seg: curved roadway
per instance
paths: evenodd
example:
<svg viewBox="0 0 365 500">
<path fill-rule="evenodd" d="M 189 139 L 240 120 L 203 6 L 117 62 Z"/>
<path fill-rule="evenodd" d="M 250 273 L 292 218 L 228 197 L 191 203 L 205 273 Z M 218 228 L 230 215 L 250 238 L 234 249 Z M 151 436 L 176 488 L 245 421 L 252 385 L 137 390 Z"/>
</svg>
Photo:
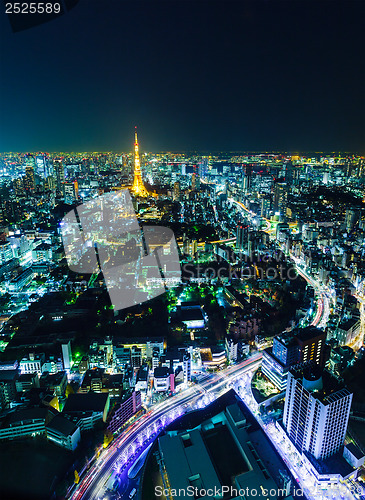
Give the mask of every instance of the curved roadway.
<svg viewBox="0 0 365 500">
<path fill-rule="evenodd" d="M 206 393 L 225 392 L 229 387 L 230 382 L 247 371 L 251 370 L 261 361 L 262 353 L 258 353 L 247 360 L 226 369 L 212 376 L 201 384 L 197 384 L 185 390 L 168 400 L 156 406 L 121 433 L 109 447 L 101 453 L 95 464 L 88 470 L 75 490 L 67 497 L 73 500 L 97 500 L 113 470 L 117 467 L 122 471 L 131 466 L 143 451 L 157 436 L 164 427 L 180 416 L 201 397 Z M 316 314 L 312 322 L 313 326 L 324 327 L 328 320 L 331 301 L 330 290 L 325 288 L 298 266 L 298 259 L 291 257 L 296 265 L 297 271 L 319 294 Z M 246 212 L 256 215 L 240 202 L 230 199 Z M 267 224 L 266 232 L 273 232 L 269 219 L 264 219 Z M 218 241 L 213 243 L 233 241 L 234 237 L 227 240 Z"/>
<path fill-rule="evenodd" d="M 246 372 L 256 368 L 261 361 L 263 353 L 259 352 L 245 361 L 214 374 L 207 380 L 200 384 L 195 385 L 164 402 L 157 405 L 150 411 L 141 417 L 118 436 L 108 449 L 102 451 L 99 457 L 86 473 L 75 490 L 68 495 L 71 500 L 96 500 L 103 491 L 106 483 L 114 468 L 121 470 L 129 468 L 142 452 L 157 436 L 164 427 L 180 416 L 200 398 L 212 394 L 214 400 L 216 392 L 220 394 L 228 390 L 231 382 L 236 378 Z M 209 403 L 213 399 L 209 397 L 204 400 Z"/>
</svg>

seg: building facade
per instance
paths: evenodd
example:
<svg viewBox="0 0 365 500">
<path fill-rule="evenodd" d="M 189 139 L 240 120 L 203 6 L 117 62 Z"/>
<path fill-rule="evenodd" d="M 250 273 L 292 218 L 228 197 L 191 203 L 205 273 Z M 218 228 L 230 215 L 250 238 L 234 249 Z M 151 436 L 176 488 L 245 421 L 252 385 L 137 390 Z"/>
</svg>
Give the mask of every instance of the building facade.
<svg viewBox="0 0 365 500">
<path fill-rule="evenodd" d="M 350 413 L 352 394 L 345 388 L 341 382 L 325 370 L 321 369 L 312 362 L 297 365 L 289 370 L 284 409 L 283 424 L 290 439 L 301 452 L 307 451 L 317 459 L 325 459 L 338 452 L 344 443 Z"/>
</svg>

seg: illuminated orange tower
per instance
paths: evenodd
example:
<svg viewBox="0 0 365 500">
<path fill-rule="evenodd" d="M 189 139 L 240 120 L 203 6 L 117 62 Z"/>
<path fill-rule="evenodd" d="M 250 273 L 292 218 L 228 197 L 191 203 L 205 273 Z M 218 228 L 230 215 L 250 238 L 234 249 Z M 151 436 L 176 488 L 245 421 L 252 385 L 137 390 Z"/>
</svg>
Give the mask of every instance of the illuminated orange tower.
<svg viewBox="0 0 365 500">
<path fill-rule="evenodd" d="M 133 184 L 131 190 L 134 195 L 142 197 L 146 197 L 150 195 L 149 194 L 143 183 L 141 173 L 140 162 L 139 151 L 139 147 L 137 135 L 137 127 L 135 127 L 135 131 L 134 154 L 134 177 Z"/>
</svg>

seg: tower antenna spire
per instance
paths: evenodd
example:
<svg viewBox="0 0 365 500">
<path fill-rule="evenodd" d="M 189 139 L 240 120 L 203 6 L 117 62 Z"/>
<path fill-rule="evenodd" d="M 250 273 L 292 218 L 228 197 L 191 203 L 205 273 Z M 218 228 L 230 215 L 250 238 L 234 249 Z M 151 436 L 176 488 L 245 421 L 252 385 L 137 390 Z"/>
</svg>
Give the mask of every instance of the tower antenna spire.
<svg viewBox="0 0 365 500">
<path fill-rule="evenodd" d="M 140 166 L 139 147 L 137 133 L 137 126 L 135 126 L 135 132 L 134 155 L 134 177 L 133 184 L 131 190 L 136 196 L 147 197 L 149 194 L 143 183 Z"/>
</svg>

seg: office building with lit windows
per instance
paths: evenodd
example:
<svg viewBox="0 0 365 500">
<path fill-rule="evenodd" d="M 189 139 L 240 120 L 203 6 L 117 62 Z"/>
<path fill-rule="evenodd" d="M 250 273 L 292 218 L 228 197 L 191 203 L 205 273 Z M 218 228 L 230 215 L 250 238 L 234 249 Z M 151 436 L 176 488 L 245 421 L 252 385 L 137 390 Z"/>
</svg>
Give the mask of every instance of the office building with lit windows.
<svg viewBox="0 0 365 500">
<path fill-rule="evenodd" d="M 326 337 L 326 333 L 322 330 L 315 327 L 306 327 L 308 328 L 296 329 L 295 332 L 295 338 L 298 345 L 299 351 L 299 357 L 298 361 L 301 362 L 313 361 L 320 366 L 324 366 L 325 359 L 324 358 L 324 352 Z"/>
<path fill-rule="evenodd" d="M 177 180 L 174 184 L 173 193 L 173 200 L 175 201 L 179 201 L 181 196 L 180 182 L 178 181 Z"/>
<path fill-rule="evenodd" d="M 323 330 L 313 327 L 295 329 L 289 334 L 282 334 L 274 337 L 272 348 L 264 349 L 261 369 L 264 375 L 281 391 L 286 390 L 288 373 L 291 366 L 300 363 L 311 361 L 323 368 L 325 360 L 324 353 L 326 334 Z"/>
<path fill-rule="evenodd" d="M 287 378 L 290 366 L 298 362 L 298 346 L 293 336 L 279 335 L 273 339 L 273 344 L 272 348 L 268 348 L 263 351 L 262 365 L 261 369 L 263 373 L 280 391 L 284 391 L 286 388 Z"/>
<path fill-rule="evenodd" d="M 142 409 L 141 394 L 139 391 L 131 391 L 124 393 L 120 401 L 117 402 L 113 408 L 111 413 L 108 418 L 107 427 L 109 431 L 113 433 L 118 431 L 122 426 L 126 422 L 133 417 L 136 413 Z"/>
<path fill-rule="evenodd" d="M 288 197 L 288 188 L 286 183 L 277 181 L 274 185 L 274 187 L 273 208 L 275 212 L 279 212 L 281 216 L 285 215 Z"/>
</svg>

